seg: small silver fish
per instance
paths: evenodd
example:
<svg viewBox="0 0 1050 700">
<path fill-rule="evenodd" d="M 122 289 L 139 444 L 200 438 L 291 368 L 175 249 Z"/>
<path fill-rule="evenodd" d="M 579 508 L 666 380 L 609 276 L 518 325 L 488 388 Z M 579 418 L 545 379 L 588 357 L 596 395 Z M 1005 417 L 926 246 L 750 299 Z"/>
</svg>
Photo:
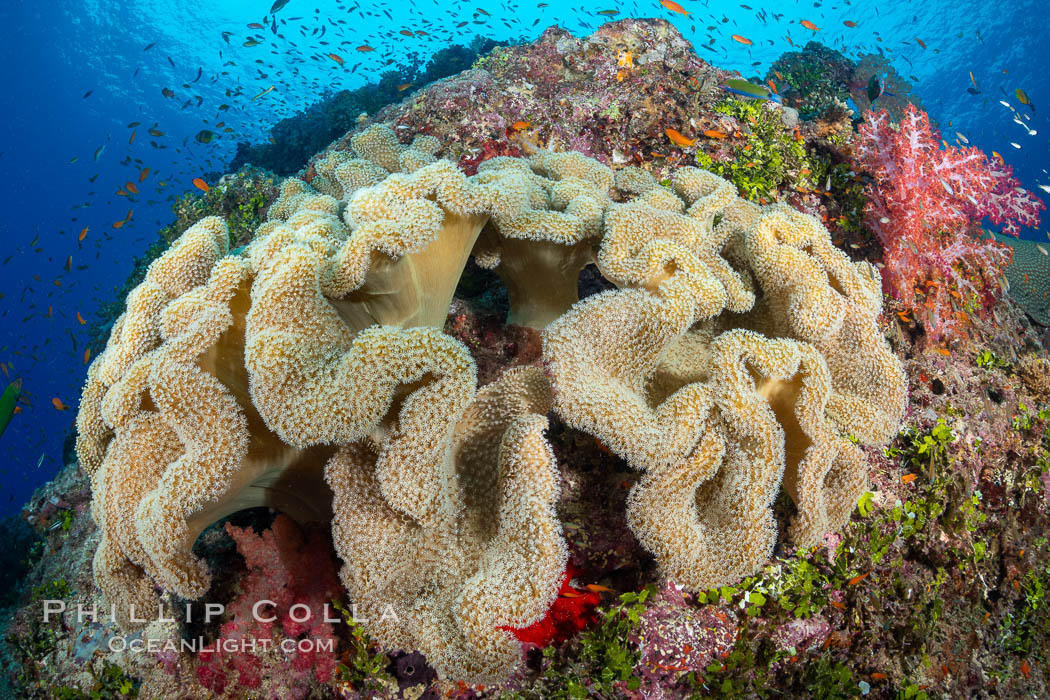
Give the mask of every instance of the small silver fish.
<svg viewBox="0 0 1050 700">
<path fill-rule="evenodd" d="M 963 142 L 965 144 L 969 144 L 968 140 L 962 133 L 957 131 L 956 134 L 959 140 Z"/>
<path fill-rule="evenodd" d="M 1037 243 L 1036 246 L 1040 253 L 1041 253 L 1045 256 L 1050 255 L 1046 249 L 1042 245 L 1042 244 Z"/>
<path fill-rule="evenodd" d="M 47 453 L 42 453 L 38 461 L 37 466 L 38 470 L 41 466 L 45 458 L 46 454 Z"/>
<path fill-rule="evenodd" d="M 1021 145 L 1015 142 L 1010 142 L 1010 145 L 1018 149 L 1022 149 Z"/>
<path fill-rule="evenodd" d="M 1041 184 L 1037 186 L 1044 191 L 1048 193 L 1050 193 L 1050 185 Z"/>
<path fill-rule="evenodd" d="M 939 179 L 940 182 L 949 195 L 954 195 L 954 191 L 944 179 L 940 178 Z"/>
<path fill-rule="evenodd" d="M 890 218 L 886 217 L 881 217 L 879 221 L 883 224 L 887 224 L 890 223 Z"/>
</svg>

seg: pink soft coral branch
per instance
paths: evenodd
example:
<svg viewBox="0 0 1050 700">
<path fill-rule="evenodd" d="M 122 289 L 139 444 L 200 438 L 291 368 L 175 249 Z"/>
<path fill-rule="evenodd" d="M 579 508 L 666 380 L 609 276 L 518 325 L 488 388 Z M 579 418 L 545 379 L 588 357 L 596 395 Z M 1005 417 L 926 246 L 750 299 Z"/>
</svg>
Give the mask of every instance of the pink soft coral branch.
<svg viewBox="0 0 1050 700">
<path fill-rule="evenodd" d="M 239 689 L 260 688 L 265 676 L 283 676 L 287 686 L 281 691 L 285 697 L 302 697 L 311 676 L 321 683 L 329 680 L 338 662 L 334 653 L 318 651 L 317 642 L 336 643 L 333 627 L 326 620 L 326 606 L 331 600 L 341 598 L 341 588 L 331 554 L 331 547 L 320 530 L 309 530 L 305 535 L 292 520 L 280 514 L 270 528 L 260 535 L 247 528 L 239 528 L 227 523 L 226 530 L 236 543 L 238 552 L 244 557 L 247 571 L 240 581 L 241 594 L 227 607 L 231 619 L 222 625 L 220 642 L 236 642 L 266 639 L 277 645 L 276 623 L 285 639 L 309 638 L 316 643 L 296 650 L 289 669 L 266 668 L 263 657 L 251 651 L 229 650 L 221 644 L 214 650 L 202 651 L 197 675 L 203 686 L 221 694 L 231 687 Z M 266 603 L 255 616 L 253 606 L 260 601 L 273 601 L 273 607 Z"/>
<path fill-rule="evenodd" d="M 987 308 L 998 294 L 1001 268 L 1010 262 L 1010 250 L 988 238 L 981 241 L 979 223 L 984 217 L 1003 228 L 1003 233 L 1018 235 L 1022 226 L 1038 226 L 1044 204 L 1031 193 L 1021 188 L 1010 167 L 973 147 L 940 149 L 940 134 L 931 127 L 927 113 L 909 104 L 899 127 L 895 130 L 886 111 L 866 112 L 855 147 L 855 166 L 874 177 L 868 188 L 869 203 L 866 208 L 866 225 L 875 233 L 884 247 L 884 289 L 915 311 L 933 340 L 958 332 L 966 315 L 956 311 L 960 300 L 978 301 L 981 308 Z"/>
</svg>

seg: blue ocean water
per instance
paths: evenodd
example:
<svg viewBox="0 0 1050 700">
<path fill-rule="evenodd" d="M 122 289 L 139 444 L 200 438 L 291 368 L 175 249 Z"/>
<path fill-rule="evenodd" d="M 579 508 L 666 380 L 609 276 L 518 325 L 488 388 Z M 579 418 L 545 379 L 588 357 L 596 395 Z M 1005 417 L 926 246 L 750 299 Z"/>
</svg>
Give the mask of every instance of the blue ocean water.
<svg viewBox="0 0 1050 700">
<path fill-rule="evenodd" d="M 0 165 L 4 210 L 0 223 L 0 360 L 10 379 L 22 377 L 25 402 L 0 439 L 0 513 L 12 513 L 61 466 L 63 445 L 70 435 L 86 370 L 83 354 L 99 306 L 111 300 L 158 229 L 172 221 L 171 202 L 204 174 L 225 171 L 239 141 L 262 142 L 273 123 L 303 110 L 325 93 L 362 86 L 392 64 L 428 57 L 451 44 L 469 44 L 476 34 L 498 40 L 531 40 L 555 23 L 578 35 L 590 34 L 604 22 L 630 17 L 662 17 L 674 23 L 707 61 L 749 75 L 761 75 L 783 53 L 815 39 L 848 55 L 881 52 L 912 87 L 951 142 L 959 131 L 974 146 L 1001 153 L 1028 190 L 1047 183 L 1050 95 L 1046 47 L 1050 18 L 1038 0 L 889 2 L 797 2 L 750 0 L 746 3 L 680 2 L 687 15 L 670 11 L 658 2 L 502 3 L 463 3 L 440 0 L 350 2 L 291 0 L 271 15 L 271 0 L 141 0 L 131 3 L 73 0 L 51 3 L 6 0 L 0 7 L 0 51 L 7 69 L 1 94 Z M 129 181 L 141 191 L 131 198 L 114 194 Z M 217 133 L 206 145 L 194 138 L 204 128 Z M 1014 123 L 1014 109 L 1031 117 L 1024 126 Z M 1028 93 L 1032 107 L 1019 103 L 1017 88 Z M 733 33 L 752 40 L 750 47 L 730 39 Z M 971 72 L 981 92 L 969 94 Z M 1024 236 L 1043 238 L 1045 227 Z"/>
</svg>

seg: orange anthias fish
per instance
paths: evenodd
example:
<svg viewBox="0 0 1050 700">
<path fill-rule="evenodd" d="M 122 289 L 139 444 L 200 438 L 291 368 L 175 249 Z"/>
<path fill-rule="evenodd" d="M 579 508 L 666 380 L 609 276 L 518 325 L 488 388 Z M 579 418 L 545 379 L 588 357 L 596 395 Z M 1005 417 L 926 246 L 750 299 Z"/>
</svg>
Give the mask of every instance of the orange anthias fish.
<svg viewBox="0 0 1050 700">
<path fill-rule="evenodd" d="M 125 183 L 125 189 L 129 192 L 133 194 L 138 194 L 139 192 L 137 186 L 129 181 Z"/>
<path fill-rule="evenodd" d="M 129 145 L 133 144 L 137 133 L 137 129 L 133 130 L 131 135 L 129 139 Z"/>
<path fill-rule="evenodd" d="M 753 45 L 753 41 L 743 36 L 734 34 L 730 37 L 735 41 L 748 46 Z"/>
<path fill-rule="evenodd" d="M 85 349 L 83 356 L 83 362 L 86 366 L 87 365 L 89 361 L 91 356 L 90 349 Z"/>
<path fill-rule="evenodd" d="M 903 474 L 900 479 L 902 484 L 907 484 L 912 482 L 917 479 L 917 474 Z"/>
<path fill-rule="evenodd" d="M 679 146 L 686 147 L 691 146 L 695 143 L 697 139 L 689 139 L 676 130 L 669 128 L 664 132 L 671 142 Z"/>
<path fill-rule="evenodd" d="M 360 52 L 372 52 L 376 50 L 372 47 L 368 45 L 362 45 L 357 47 L 356 46 L 356 50 Z"/>
<path fill-rule="evenodd" d="M 150 168 L 146 167 L 148 168 L 143 168 L 140 174 L 138 179 L 139 183 L 143 183 L 150 173 Z"/>
<path fill-rule="evenodd" d="M 401 30 L 399 33 L 404 36 L 410 37 L 414 37 L 414 32 L 410 30 Z"/>
<path fill-rule="evenodd" d="M 79 311 L 77 311 L 76 314 L 76 318 L 78 322 L 82 325 L 86 325 L 86 322 Z"/>
<path fill-rule="evenodd" d="M 89 231 L 89 227 L 85 226 L 79 234 L 78 239 L 78 241 L 83 241 Z"/>
<path fill-rule="evenodd" d="M 924 49 L 926 49 L 926 45 L 920 38 L 916 37 L 915 36 L 915 41 Z"/>
<path fill-rule="evenodd" d="M 344 64 L 344 59 L 335 53 L 331 53 L 327 56 L 341 66 Z"/>
<path fill-rule="evenodd" d="M 204 180 L 200 178 L 195 178 L 191 181 L 193 185 L 204 192 L 208 192 L 210 188 L 208 184 Z"/>
<path fill-rule="evenodd" d="M 721 131 L 715 130 L 707 130 L 703 132 L 705 137 L 715 139 L 723 139 L 727 138 L 727 134 Z"/>
<path fill-rule="evenodd" d="M 402 92 L 406 90 L 414 84 L 410 82 L 410 83 L 399 84 L 397 87 L 398 92 Z"/>
<path fill-rule="evenodd" d="M 517 121 L 511 124 L 511 129 L 517 131 L 521 131 L 527 129 L 531 127 L 531 123 L 527 121 Z"/>
<path fill-rule="evenodd" d="M 808 20 L 802 20 L 800 23 L 802 26 L 813 31 L 818 31 L 819 27 L 810 21 Z"/>
<path fill-rule="evenodd" d="M 54 397 L 51 401 L 55 409 L 61 411 L 66 411 L 69 407 L 62 402 L 58 397 Z"/>
<path fill-rule="evenodd" d="M 857 22 L 847 20 L 843 22 L 845 26 L 850 28 L 854 28 L 857 26 Z"/>
<path fill-rule="evenodd" d="M 690 13 L 684 9 L 681 5 L 676 2 L 672 0 L 660 0 L 660 4 L 670 11 L 676 13 L 688 16 Z"/>
<path fill-rule="evenodd" d="M 616 591 L 607 587 L 596 584 L 588 584 L 584 587 L 588 590 L 592 592 L 598 592 L 615 593 Z"/>
</svg>

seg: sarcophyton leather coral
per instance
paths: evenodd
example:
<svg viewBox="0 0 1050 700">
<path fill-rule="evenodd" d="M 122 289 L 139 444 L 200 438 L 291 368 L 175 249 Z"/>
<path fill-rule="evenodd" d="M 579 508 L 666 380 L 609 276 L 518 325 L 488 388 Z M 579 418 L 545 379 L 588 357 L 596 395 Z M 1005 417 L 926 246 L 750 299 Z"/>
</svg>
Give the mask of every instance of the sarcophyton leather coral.
<svg viewBox="0 0 1050 700">
<path fill-rule="evenodd" d="M 458 456 L 467 456 L 468 495 L 442 492 L 446 514 L 479 508 L 478 527 L 487 528 L 504 518 L 513 532 L 515 519 L 547 534 L 547 547 L 529 540 L 530 552 L 515 558 L 506 533 L 480 533 L 497 539 L 490 555 L 479 545 L 454 556 L 472 569 L 479 589 L 527 588 L 534 603 L 499 602 L 499 611 L 475 600 L 476 613 L 462 624 L 472 640 L 494 635 L 506 642 L 478 673 L 488 677 L 509 672 L 512 654 L 500 625 L 525 626 L 541 618 L 556 594 L 566 555 L 552 511 L 553 463 L 544 446 L 542 414 L 506 426 L 488 426 L 493 417 L 484 400 L 474 403 L 475 367 L 465 346 L 440 332 L 456 282 L 480 231 L 491 216 L 510 217 L 527 207 L 527 185 L 516 172 L 492 172 L 468 179 L 446 161 L 390 176 L 344 203 L 296 181 L 287 181 L 268 221 L 241 255 L 228 255 L 224 222 L 209 218 L 188 231 L 151 268 L 142 285 L 134 291 L 105 352 L 96 361 L 85 389 L 78 450 L 94 482 L 94 513 L 103 535 L 94 566 L 97 582 L 125 625 L 157 607 L 154 584 L 190 599 L 207 592 L 211 572 L 190 550 L 198 534 L 210 523 L 243 508 L 267 504 L 301 521 L 330 521 L 334 487 L 338 504 L 351 497 L 325 481 L 325 463 L 366 438 L 379 450 L 403 455 L 414 446 L 441 445 L 466 431 Z M 449 478 L 440 451 L 413 483 L 407 471 L 388 478 L 390 489 L 413 489 L 384 495 L 407 518 Z M 483 485 L 493 497 L 503 490 L 506 470 L 528 470 L 522 480 L 539 468 L 550 484 L 530 497 L 516 487 L 499 510 L 475 496 Z M 440 662 L 445 643 L 420 631 L 413 645 L 433 656 L 438 670 L 450 673 L 461 666 Z M 496 431 L 501 458 L 491 463 L 472 451 L 486 429 Z M 435 611 L 452 621 L 463 617 L 454 609 Z M 430 605 L 454 605 L 454 592 Z M 423 529 L 440 532 L 442 523 L 430 519 Z M 351 552 L 349 543 L 336 542 L 341 552 Z M 427 587 L 448 583 L 425 579 Z M 477 420 L 458 420 L 465 411 Z"/>
<path fill-rule="evenodd" d="M 559 483 L 553 453 L 543 437 L 551 401 L 548 380 L 540 369 L 528 367 L 509 370 L 497 381 L 483 388 L 468 406 L 440 400 L 436 385 L 416 391 L 403 403 L 398 425 L 381 445 L 354 445 L 341 449 L 327 467 L 328 480 L 336 492 L 333 535 L 344 564 L 342 576 L 352 600 L 377 614 L 389 603 L 400 617 L 379 620 L 371 628 L 374 638 L 388 648 L 420 649 L 443 676 L 486 682 L 500 680 L 518 663 L 522 647 L 509 628 L 524 628 L 541 619 L 555 601 L 568 556 L 554 508 Z M 438 433 L 444 438 L 421 443 L 420 433 Z"/>
<path fill-rule="evenodd" d="M 694 167 L 678 170 L 669 189 L 638 168 L 614 171 L 578 154 L 540 152 L 528 159 L 495 158 L 467 178 L 425 137 L 403 147 L 389 130 L 373 127 L 351 140 L 355 156 L 334 154 L 318 164 L 313 186 L 290 178 L 247 248 L 230 253 L 224 221 L 209 217 L 187 231 L 150 269 L 90 371 L 78 420 L 78 454 L 94 485 L 93 513 L 102 533 L 94 568 L 97 583 L 125 626 L 157 604 L 156 586 L 189 599 L 202 596 L 210 587 L 210 571 L 191 549 L 206 526 L 238 510 L 265 504 L 301 522 L 330 522 L 349 598 L 367 613 L 369 633 L 385 646 L 419 649 L 443 677 L 472 682 L 499 681 L 521 661 L 521 638 L 547 616 L 566 578 L 567 550 L 554 508 L 560 478 L 544 434 L 551 409 L 572 426 L 592 434 L 645 473 L 628 500 L 628 520 L 669 576 L 694 588 L 728 582 L 754 571 L 770 553 L 776 534 L 770 507 L 782 482 L 797 505 L 791 536 L 806 544 L 845 521 L 865 481 L 864 459 L 850 438 L 873 444 L 892 435 L 903 405 L 903 372 L 876 329 L 881 299 L 875 269 L 846 259 L 816 220 L 780 206 L 760 207 L 741 200 L 727 181 Z M 550 378 L 537 367 L 516 368 L 478 391 L 475 364 L 465 346 L 441 332 L 458 279 L 470 254 L 499 273 L 508 286 L 512 321 L 543 327 Z M 619 289 L 577 300 L 578 273 L 590 262 Z"/>
<path fill-rule="evenodd" d="M 877 329 L 881 300 L 877 271 L 866 263 L 854 263 L 831 245 L 828 232 L 816 219 L 779 204 L 762 208 L 739 202 L 730 184 L 705 171 L 688 168 L 678 171 L 671 190 L 661 188 L 609 208 L 598 258 L 599 269 L 620 288 L 585 299 L 547 329 L 544 346 L 555 389 L 555 411 L 571 426 L 589 432 L 644 473 L 628 498 L 628 522 L 668 576 L 694 590 L 731 583 L 758 570 L 777 542 L 772 507 L 782 482 L 797 507 L 789 535 L 805 546 L 845 523 L 866 483 L 865 460 L 850 438 L 871 444 L 888 440 L 895 432 L 906 401 L 903 369 Z"/>
</svg>

